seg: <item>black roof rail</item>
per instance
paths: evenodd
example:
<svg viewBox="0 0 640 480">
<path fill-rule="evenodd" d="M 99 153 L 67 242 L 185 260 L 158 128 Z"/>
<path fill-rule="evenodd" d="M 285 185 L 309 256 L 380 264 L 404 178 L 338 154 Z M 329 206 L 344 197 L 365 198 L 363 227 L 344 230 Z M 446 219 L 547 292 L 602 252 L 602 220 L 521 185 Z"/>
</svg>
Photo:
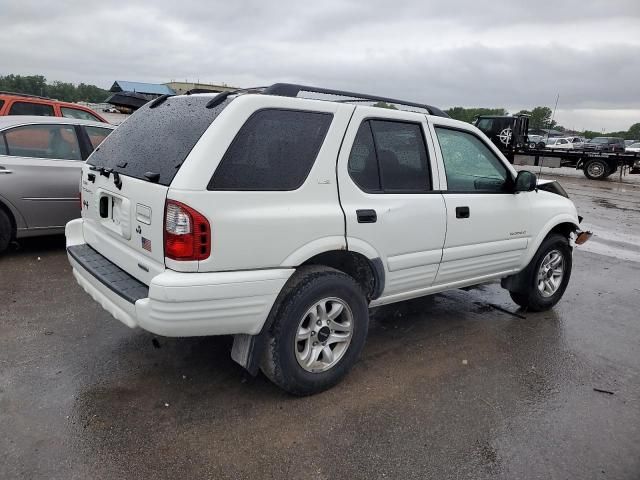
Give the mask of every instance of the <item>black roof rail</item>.
<svg viewBox="0 0 640 480">
<path fill-rule="evenodd" d="M 274 95 L 288 97 L 297 97 L 300 92 L 305 92 L 332 95 L 347 98 L 339 102 L 365 102 L 369 101 L 376 102 L 382 102 L 423 109 L 431 115 L 450 118 L 447 114 L 440 109 L 430 105 L 390 98 L 359 93 L 328 89 L 303 85 L 284 83 L 276 83 L 265 89 L 262 93 L 268 95 Z"/>
<path fill-rule="evenodd" d="M 266 87 L 251 87 L 247 88 L 243 88 L 232 90 L 224 91 L 219 93 L 208 102 L 204 107 L 210 109 L 217 106 L 227 99 L 229 96 L 241 93 L 263 93 L 262 90 Z"/>
<path fill-rule="evenodd" d="M 48 97 L 31 94 L 22 93 L 16 92 L 4 91 L 0 91 L 0 94 L 16 96 L 32 98 L 35 98 L 47 100 L 51 100 L 55 101 L 56 100 L 49 97 Z"/>
</svg>

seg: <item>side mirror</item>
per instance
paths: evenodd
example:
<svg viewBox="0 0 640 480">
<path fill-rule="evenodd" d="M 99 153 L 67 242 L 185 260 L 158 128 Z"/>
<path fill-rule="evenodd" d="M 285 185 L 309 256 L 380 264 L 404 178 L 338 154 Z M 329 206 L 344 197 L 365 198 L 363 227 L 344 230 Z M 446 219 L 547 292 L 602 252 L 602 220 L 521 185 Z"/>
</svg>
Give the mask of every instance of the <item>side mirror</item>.
<svg viewBox="0 0 640 480">
<path fill-rule="evenodd" d="M 515 181 L 514 192 L 526 192 L 533 191 L 537 186 L 537 178 L 535 174 L 529 171 L 525 171 L 523 170 L 518 173 Z"/>
</svg>

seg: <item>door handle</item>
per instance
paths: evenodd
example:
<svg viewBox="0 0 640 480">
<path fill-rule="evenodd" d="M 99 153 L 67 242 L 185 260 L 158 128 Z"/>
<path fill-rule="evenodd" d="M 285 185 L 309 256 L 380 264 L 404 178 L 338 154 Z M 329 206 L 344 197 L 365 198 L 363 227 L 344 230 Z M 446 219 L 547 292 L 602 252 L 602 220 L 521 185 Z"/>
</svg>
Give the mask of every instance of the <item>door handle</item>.
<svg viewBox="0 0 640 480">
<path fill-rule="evenodd" d="M 363 209 L 361 210 L 356 210 L 357 218 L 358 223 L 376 223 L 377 219 L 377 214 L 375 210 L 371 209 Z"/>
<path fill-rule="evenodd" d="M 456 218 L 469 218 L 470 216 L 470 210 L 468 206 L 458 206 L 460 207 L 456 207 Z"/>
<path fill-rule="evenodd" d="M 14 172 L 11 170 L 6 169 L 6 167 L 0 166 L 0 174 L 10 174 Z"/>
</svg>

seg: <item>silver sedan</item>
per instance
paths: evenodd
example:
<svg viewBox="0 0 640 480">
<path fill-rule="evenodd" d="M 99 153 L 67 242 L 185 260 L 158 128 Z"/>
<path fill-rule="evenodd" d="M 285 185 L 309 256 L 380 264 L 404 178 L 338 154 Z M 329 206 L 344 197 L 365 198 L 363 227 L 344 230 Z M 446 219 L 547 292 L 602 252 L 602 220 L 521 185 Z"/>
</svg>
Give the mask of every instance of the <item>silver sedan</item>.
<svg viewBox="0 0 640 480">
<path fill-rule="evenodd" d="M 115 127 L 104 123 L 67 118 L 26 116 L 1 116 L 0 121 L 0 252 L 4 251 L 11 240 L 31 236 L 63 233 L 66 222 L 80 215 L 79 194 L 80 167 L 90 154 Z"/>
</svg>

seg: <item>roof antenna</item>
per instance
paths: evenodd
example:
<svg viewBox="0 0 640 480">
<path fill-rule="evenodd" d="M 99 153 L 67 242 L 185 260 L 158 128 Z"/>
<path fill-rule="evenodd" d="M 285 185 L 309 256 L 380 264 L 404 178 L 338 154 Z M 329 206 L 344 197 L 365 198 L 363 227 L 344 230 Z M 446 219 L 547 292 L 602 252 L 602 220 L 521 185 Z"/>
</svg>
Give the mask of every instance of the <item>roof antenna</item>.
<svg viewBox="0 0 640 480">
<path fill-rule="evenodd" d="M 550 128 L 553 124 L 557 107 L 559 100 L 559 94 L 558 92 L 556 99 L 552 115 L 547 132 L 545 143 L 545 146 L 547 143 L 549 138 Z M 541 172 L 545 156 L 542 156 L 540 160 L 538 178 L 542 177 L 541 176 Z"/>
</svg>

